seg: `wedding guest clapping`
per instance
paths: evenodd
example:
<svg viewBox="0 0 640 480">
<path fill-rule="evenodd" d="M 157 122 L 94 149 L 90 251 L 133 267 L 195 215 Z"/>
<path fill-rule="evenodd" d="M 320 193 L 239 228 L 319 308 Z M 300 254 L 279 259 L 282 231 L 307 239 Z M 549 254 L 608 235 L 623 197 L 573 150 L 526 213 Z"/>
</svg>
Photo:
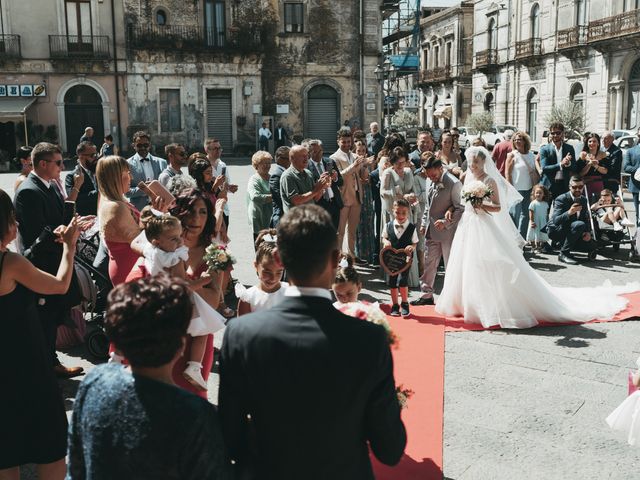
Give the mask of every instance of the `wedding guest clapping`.
<svg viewBox="0 0 640 480">
<path fill-rule="evenodd" d="M 116 364 L 101 365 L 94 368 L 81 385 L 76 396 L 69 437 L 69 479 L 101 478 L 196 479 L 229 479 L 231 466 L 225 451 L 216 410 L 209 402 L 173 385 L 172 369 L 184 351 L 186 334 L 192 312 L 189 290 L 185 282 L 162 273 L 158 275 L 117 286 L 109 295 L 104 329 L 111 340 L 130 362 L 131 372 Z"/>
<path fill-rule="evenodd" d="M 604 188 L 604 180 L 608 172 L 609 164 L 608 154 L 600 149 L 600 137 L 595 133 L 587 133 L 584 138 L 584 146 L 582 151 L 576 164 L 576 171 L 582 177 L 587 189 L 588 195 L 588 199 L 591 203 Z"/>
<path fill-rule="evenodd" d="M 288 283 L 281 281 L 284 269 L 275 257 L 277 236 L 275 229 L 266 229 L 259 232 L 255 244 L 256 254 L 254 265 L 260 283 L 247 289 L 240 283 L 236 283 L 235 292 L 239 300 L 237 310 L 239 316 L 252 312 L 271 308 L 284 299 L 284 293 Z"/>
<path fill-rule="evenodd" d="M 269 227 L 273 211 L 273 206 L 272 197 L 269 184 L 269 173 L 272 161 L 272 157 L 267 151 L 257 151 L 252 158 L 252 166 L 257 172 L 249 178 L 247 189 L 247 206 L 249 222 L 252 228 L 254 243 L 257 238 L 260 231 Z"/>
</svg>

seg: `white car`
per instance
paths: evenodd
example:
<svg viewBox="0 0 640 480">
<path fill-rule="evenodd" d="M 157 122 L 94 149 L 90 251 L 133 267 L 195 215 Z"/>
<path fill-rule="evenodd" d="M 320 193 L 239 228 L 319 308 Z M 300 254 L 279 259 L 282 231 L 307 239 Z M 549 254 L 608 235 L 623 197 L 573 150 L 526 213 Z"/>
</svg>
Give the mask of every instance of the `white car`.
<svg viewBox="0 0 640 480">
<path fill-rule="evenodd" d="M 517 127 L 505 125 L 497 125 L 482 133 L 482 138 L 488 146 L 486 147 L 490 150 L 498 143 L 504 140 L 504 131 L 510 129 L 517 132 Z M 478 136 L 477 131 L 469 127 L 464 126 L 458 128 L 460 132 L 459 144 L 464 148 L 468 148 Z"/>
<path fill-rule="evenodd" d="M 634 134 L 635 135 L 628 135 L 622 136 L 613 141 L 615 145 L 616 145 L 624 152 L 638 144 L 638 136 Z"/>
<path fill-rule="evenodd" d="M 636 135 L 636 132 L 631 130 L 621 130 L 615 129 L 610 131 L 614 134 L 614 140 L 617 140 L 621 138 L 621 137 L 634 136 Z"/>
</svg>

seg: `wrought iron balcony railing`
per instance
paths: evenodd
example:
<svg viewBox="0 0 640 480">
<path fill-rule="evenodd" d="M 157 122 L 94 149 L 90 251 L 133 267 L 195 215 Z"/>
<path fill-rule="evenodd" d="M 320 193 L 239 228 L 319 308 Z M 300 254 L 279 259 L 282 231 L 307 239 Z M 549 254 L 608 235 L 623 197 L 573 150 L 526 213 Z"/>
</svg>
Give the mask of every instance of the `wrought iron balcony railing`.
<svg viewBox="0 0 640 480">
<path fill-rule="evenodd" d="M 557 47 L 559 50 L 577 47 L 587 44 L 588 26 L 583 25 L 573 27 L 558 31 L 558 40 Z"/>
<path fill-rule="evenodd" d="M 18 35 L 9 34 L 5 35 L 0 35 L 0 59 L 17 58 L 21 58 L 21 49 L 20 36 Z"/>
<path fill-rule="evenodd" d="M 197 52 L 216 51 L 248 51 L 256 52 L 261 50 L 261 31 L 242 32 L 231 28 L 227 31 L 197 26 L 169 25 L 128 25 L 128 47 L 134 49 L 179 49 L 183 51 Z"/>
<path fill-rule="evenodd" d="M 498 57 L 496 49 L 489 49 L 477 52 L 475 56 L 476 62 L 476 68 L 481 69 L 496 66 L 498 63 Z"/>
<path fill-rule="evenodd" d="M 100 60 L 105 60 L 110 58 L 109 41 L 109 36 L 89 36 L 67 35 L 49 35 L 50 57 L 56 59 L 77 59 Z"/>
<path fill-rule="evenodd" d="M 442 67 L 437 67 L 429 69 L 423 70 L 420 73 L 420 81 L 423 83 L 427 83 L 448 80 L 451 76 L 451 66 L 444 66 Z"/>
<path fill-rule="evenodd" d="M 516 51 L 515 58 L 519 60 L 538 56 L 542 54 L 542 43 L 540 38 L 532 38 L 516 42 Z"/>
<path fill-rule="evenodd" d="M 640 32 L 640 9 L 636 9 L 625 13 L 590 22 L 589 25 L 588 42 L 592 42 L 610 39 L 633 33 Z"/>
</svg>

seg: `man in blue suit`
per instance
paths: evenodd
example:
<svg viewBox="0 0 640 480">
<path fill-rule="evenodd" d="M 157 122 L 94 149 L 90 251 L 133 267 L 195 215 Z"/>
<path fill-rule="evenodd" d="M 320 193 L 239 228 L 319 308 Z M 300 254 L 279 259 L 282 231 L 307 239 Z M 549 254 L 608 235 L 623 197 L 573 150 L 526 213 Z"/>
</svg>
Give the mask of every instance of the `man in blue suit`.
<svg viewBox="0 0 640 480">
<path fill-rule="evenodd" d="M 589 251 L 593 249 L 589 218 L 589 205 L 586 198 L 582 194 L 584 187 L 584 180 L 578 175 L 571 177 L 569 184 L 570 191 L 560 195 L 555 199 L 552 217 L 547 226 L 549 237 L 558 242 L 562 242 L 561 249 L 558 260 L 566 264 L 573 265 L 579 263 L 570 251 L 579 249 Z"/>
<path fill-rule="evenodd" d="M 540 149 L 540 162 L 542 170 L 540 183 L 548 189 L 549 189 L 554 199 L 569 190 L 569 180 L 576 171 L 576 165 L 575 152 L 573 147 L 563 141 L 565 129 L 561 123 L 555 122 L 550 125 L 549 132 L 551 142 Z"/>
<path fill-rule="evenodd" d="M 161 173 L 167 166 L 167 161 L 159 157 L 154 157 L 150 152 L 151 143 L 149 134 L 143 131 L 139 131 L 133 134 L 132 145 L 136 152 L 133 156 L 126 160 L 130 165 L 131 181 L 131 187 L 129 191 L 126 195 L 134 206 L 141 211 L 144 207 L 150 203 L 149 197 L 137 187 L 141 181 L 147 182 L 158 179 Z"/>
<path fill-rule="evenodd" d="M 636 224 L 640 226 L 640 215 L 638 211 L 639 206 L 640 184 L 640 180 L 634 178 L 640 169 L 640 130 L 638 130 L 637 134 L 639 138 L 639 144 L 625 152 L 623 163 L 623 172 L 631 175 L 628 184 L 628 191 L 632 194 L 634 209 L 636 217 Z"/>
</svg>

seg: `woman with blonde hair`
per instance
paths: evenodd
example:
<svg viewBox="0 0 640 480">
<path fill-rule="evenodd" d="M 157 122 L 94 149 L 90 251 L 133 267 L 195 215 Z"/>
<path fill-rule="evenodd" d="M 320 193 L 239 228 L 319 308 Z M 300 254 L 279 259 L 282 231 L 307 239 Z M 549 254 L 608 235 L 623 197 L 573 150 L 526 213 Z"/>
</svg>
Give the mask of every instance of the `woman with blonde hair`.
<svg viewBox="0 0 640 480">
<path fill-rule="evenodd" d="M 534 154 L 530 151 L 531 145 L 531 140 L 527 133 L 522 131 L 516 131 L 512 137 L 512 151 L 508 153 L 505 162 L 505 178 L 518 192 L 522 197 L 522 201 L 515 204 L 509 212 L 522 237 L 526 238 L 529 222 L 529 205 L 533 186 L 538 183 L 539 178 L 535 164 Z"/>
<path fill-rule="evenodd" d="M 252 166 L 256 173 L 249 178 L 247 189 L 247 209 L 249 222 L 252 227 L 254 243 L 260 231 L 270 227 L 269 226 L 273 210 L 272 197 L 269 184 L 269 173 L 273 158 L 269 152 L 263 151 L 258 151 L 252 157 Z"/>
<path fill-rule="evenodd" d="M 139 223 L 140 213 L 124 196 L 129 189 L 131 179 L 129 165 L 123 157 L 115 156 L 108 156 L 99 161 L 96 170 L 96 179 L 100 194 L 98 206 L 98 217 L 101 238 L 107 247 L 109 254 L 109 276 L 114 286 L 124 282 L 127 276 L 137 261 L 139 254 L 132 249 L 130 244 L 140 233 L 142 229 Z"/>
</svg>

